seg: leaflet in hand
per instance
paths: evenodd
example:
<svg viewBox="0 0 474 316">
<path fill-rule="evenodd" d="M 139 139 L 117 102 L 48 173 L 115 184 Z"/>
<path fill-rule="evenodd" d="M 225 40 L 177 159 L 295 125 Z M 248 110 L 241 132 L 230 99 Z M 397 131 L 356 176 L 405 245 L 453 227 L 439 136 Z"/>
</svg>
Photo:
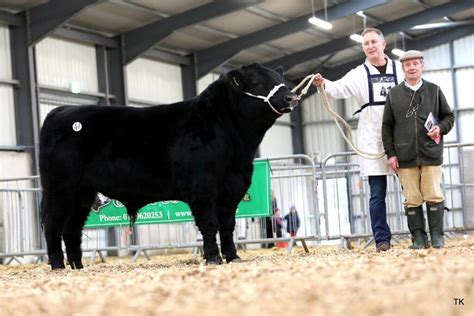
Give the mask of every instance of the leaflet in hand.
<svg viewBox="0 0 474 316">
<path fill-rule="evenodd" d="M 434 115 L 430 112 L 426 121 L 425 122 L 424 126 L 429 132 L 437 123 L 438 125 L 438 121 Z M 441 139 L 441 135 L 439 135 L 433 139 L 437 145 L 439 143 Z"/>
<path fill-rule="evenodd" d="M 434 115 L 430 112 L 426 121 L 425 122 L 424 126 L 428 131 L 438 123 L 438 122 Z"/>
</svg>

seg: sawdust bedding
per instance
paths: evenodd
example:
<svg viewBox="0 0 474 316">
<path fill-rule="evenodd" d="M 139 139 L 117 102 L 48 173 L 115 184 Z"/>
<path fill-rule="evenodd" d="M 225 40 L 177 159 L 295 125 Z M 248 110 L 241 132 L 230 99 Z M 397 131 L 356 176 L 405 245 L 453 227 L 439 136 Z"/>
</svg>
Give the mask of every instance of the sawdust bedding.
<svg viewBox="0 0 474 316">
<path fill-rule="evenodd" d="M 154 256 L 150 262 L 143 258 L 133 264 L 129 257 L 109 258 L 106 263 L 97 263 L 80 271 L 69 270 L 51 271 L 46 264 L 9 266 L 0 266 L 0 315 L 238 315 L 470 315 L 474 315 L 474 235 L 467 239 L 449 240 L 445 249 L 439 250 L 430 249 L 417 251 L 406 249 L 407 244 L 397 245 L 387 253 L 377 253 L 372 249 L 358 249 L 342 252 L 335 247 L 313 247 L 308 254 L 298 247 L 289 255 L 284 249 L 239 251 L 245 262 L 211 266 L 204 265 L 201 259 L 188 254 L 161 256 Z M 464 305 L 455 304 L 455 298 L 463 299 Z"/>
</svg>

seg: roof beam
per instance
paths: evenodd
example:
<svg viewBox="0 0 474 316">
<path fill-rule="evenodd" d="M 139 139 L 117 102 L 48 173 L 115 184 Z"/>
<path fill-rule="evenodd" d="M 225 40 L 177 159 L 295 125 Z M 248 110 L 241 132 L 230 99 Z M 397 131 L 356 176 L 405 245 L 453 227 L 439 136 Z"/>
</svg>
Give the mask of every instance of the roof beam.
<svg viewBox="0 0 474 316">
<path fill-rule="evenodd" d="M 229 13 L 263 1 L 261 0 L 246 0 L 242 1 L 215 1 L 169 17 L 130 31 L 124 34 L 125 44 L 125 64 L 130 63 L 141 54 L 154 46 L 174 31 L 181 28 L 221 15 Z"/>
<path fill-rule="evenodd" d="M 360 14 L 358 12 L 358 15 L 360 15 L 364 17 L 365 18 L 374 22 L 378 24 L 382 24 L 386 22 L 386 21 L 380 19 L 368 13 L 364 12 L 363 12 Z M 412 39 L 413 37 L 412 35 L 406 32 L 401 32 L 399 33 L 405 37 L 405 38 L 409 38 Z"/>
<path fill-rule="evenodd" d="M 0 11 L 0 22 L 4 23 L 8 25 L 16 26 L 20 26 L 24 24 L 24 19 L 21 17 L 17 15 L 11 14 L 7 12 Z"/>
<path fill-rule="evenodd" d="M 441 45 L 454 41 L 463 37 L 468 36 L 474 34 L 474 25 L 470 25 L 462 26 L 450 29 L 440 32 L 433 33 L 432 35 L 412 40 L 405 41 L 407 51 L 408 50 L 424 50 Z"/>
<path fill-rule="evenodd" d="M 436 23 L 432 23 L 417 25 L 413 27 L 412 26 L 412 30 L 421 30 L 425 29 L 442 28 L 455 27 L 465 25 L 474 24 L 474 19 L 469 19 L 471 20 L 457 21 L 449 21 Z"/>
<path fill-rule="evenodd" d="M 158 60 L 170 63 L 177 65 L 187 65 L 191 64 L 192 60 L 189 56 L 183 56 L 173 53 L 155 49 L 151 49 L 142 54 L 142 57 L 146 57 L 151 59 Z"/>
<path fill-rule="evenodd" d="M 57 29 L 53 34 L 58 37 L 82 42 L 106 47 L 109 48 L 118 48 L 120 45 L 120 38 L 115 37 L 111 38 L 103 35 L 90 32 L 86 30 L 75 29 L 70 27 L 64 27 Z M 190 64 L 190 58 L 187 56 L 183 56 L 176 53 L 163 51 L 163 50 L 151 49 L 147 51 L 141 56 L 155 60 L 158 60 L 178 65 L 186 65 Z"/>
<path fill-rule="evenodd" d="M 96 3 L 98 0 L 77 0 L 73 1 L 51 0 L 50 1 L 35 7 L 27 11 L 27 18 L 29 30 L 29 36 L 28 41 L 29 45 L 34 45 L 53 32 L 64 24 L 75 15 L 81 12 L 89 5 Z"/>
<path fill-rule="evenodd" d="M 447 15 L 451 14 L 474 7 L 474 1 L 464 0 L 458 0 L 460 1 L 450 2 L 392 21 L 377 26 L 385 35 L 409 29 L 414 26 L 420 24 L 427 23 Z M 357 44 L 348 37 L 343 37 L 296 53 L 273 60 L 265 64 L 265 66 L 272 68 L 280 66 L 287 70 L 295 65 L 314 59 L 325 56 L 332 53 L 356 46 Z"/>
<path fill-rule="evenodd" d="M 247 48 L 306 29 L 311 27 L 307 20 L 314 14 L 311 13 L 306 15 L 266 28 L 214 46 L 197 52 L 197 77 L 199 78 L 205 75 L 209 72 L 229 59 L 243 49 Z M 328 19 L 330 21 L 336 20 L 355 13 L 360 10 L 365 10 L 372 7 L 385 3 L 387 0 L 367 0 L 365 1 L 354 1 L 332 6 L 327 9 Z M 324 9 L 315 13 L 316 17 L 324 18 L 325 14 Z"/>
<path fill-rule="evenodd" d="M 100 45 L 109 48 L 115 48 L 119 46 L 119 40 L 115 38 L 111 38 L 103 35 L 90 32 L 83 30 L 76 29 L 69 27 L 61 27 L 54 31 L 54 35 L 58 37 L 92 44 L 96 45 Z"/>
</svg>

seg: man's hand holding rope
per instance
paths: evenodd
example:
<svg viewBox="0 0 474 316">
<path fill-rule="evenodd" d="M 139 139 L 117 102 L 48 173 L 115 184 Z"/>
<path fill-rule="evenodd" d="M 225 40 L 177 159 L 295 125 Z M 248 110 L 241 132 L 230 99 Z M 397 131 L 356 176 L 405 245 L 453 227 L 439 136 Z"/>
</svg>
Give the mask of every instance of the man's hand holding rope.
<svg viewBox="0 0 474 316">
<path fill-rule="evenodd" d="M 365 152 L 359 149 L 354 143 L 352 139 L 352 133 L 350 125 L 337 113 L 330 107 L 327 95 L 324 88 L 325 84 L 324 83 L 325 80 L 320 73 L 315 74 L 306 76 L 295 88 L 291 89 L 294 93 L 306 83 L 306 85 L 298 96 L 300 100 L 302 96 L 306 94 L 311 84 L 317 87 L 318 91 L 322 97 L 323 104 L 326 109 L 330 112 L 337 126 L 343 137 L 352 149 L 360 156 L 367 159 L 373 159 L 371 160 L 379 159 L 385 156 L 385 152 L 375 153 L 371 153 Z M 346 128 L 348 135 L 345 134 L 341 124 Z"/>
</svg>

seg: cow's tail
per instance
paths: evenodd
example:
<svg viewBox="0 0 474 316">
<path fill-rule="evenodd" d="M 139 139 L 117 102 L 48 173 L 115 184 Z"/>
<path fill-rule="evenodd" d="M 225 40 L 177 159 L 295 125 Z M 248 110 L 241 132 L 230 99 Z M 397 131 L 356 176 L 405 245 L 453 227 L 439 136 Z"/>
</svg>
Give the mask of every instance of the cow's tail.
<svg viewBox="0 0 474 316">
<path fill-rule="evenodd" d="M 44 195 L 41 199 L 40 206 L 40 222 L 41 228 L 44 232 L 44 221 L 46 217 L 44 213 Z"/>
<path fill-rule="evenodd" d="M 50 169 L 50 158 L 57 142 L 62 138 L 63 133 L 57 131 L 58 128 L 55 123 L 54 115 L 62 109 L 56 108 L 49 113 L 45 119 L 42 127 L 40 133 L 39 156 L 39 165 L 41 174 L 49 169 Z"/>
<path fill-rule="evenodd" d="M 40 136 L 39 160 L 40 174 L 43 175 L 45 171 L 49 170 L 48 158 L 51 154 L 52 150 L 52 148 L 55 145 L 53 143 L 51 147 L 45 145 L 46 139 L 45 141 L 44 137 Z M 49 140 L 46 141 L 49 143 L 48 145 L 52 142 Z"/>
<path fill-rule="evenodd" d="M 44 225 L 46 217 L 45 206 L 45 201 L 44 194 L 43 196 L 40 203 L 40 222 L 41 228 L 44 232 Z"/>
<path fill-rule="evenodd" d="M 49 113 L 44 121 L 40 132 L 39 155 L 39 164 L 40 180 L 42 188 L 42 196 L 40 204 L 40 221 L 41 227 L 44 231 L 44 223 L 46 222 L 48 206 L 47 196 L 49 188 L 48 175 L 48 170 L 51 169 L 51 157 L 57 142 L 62 138 L 62 134 L 54 130 L 57 128 L 54 118 L 54 114 L 60 111 L 60 108 L 56 108 Z"/>
</svg>

